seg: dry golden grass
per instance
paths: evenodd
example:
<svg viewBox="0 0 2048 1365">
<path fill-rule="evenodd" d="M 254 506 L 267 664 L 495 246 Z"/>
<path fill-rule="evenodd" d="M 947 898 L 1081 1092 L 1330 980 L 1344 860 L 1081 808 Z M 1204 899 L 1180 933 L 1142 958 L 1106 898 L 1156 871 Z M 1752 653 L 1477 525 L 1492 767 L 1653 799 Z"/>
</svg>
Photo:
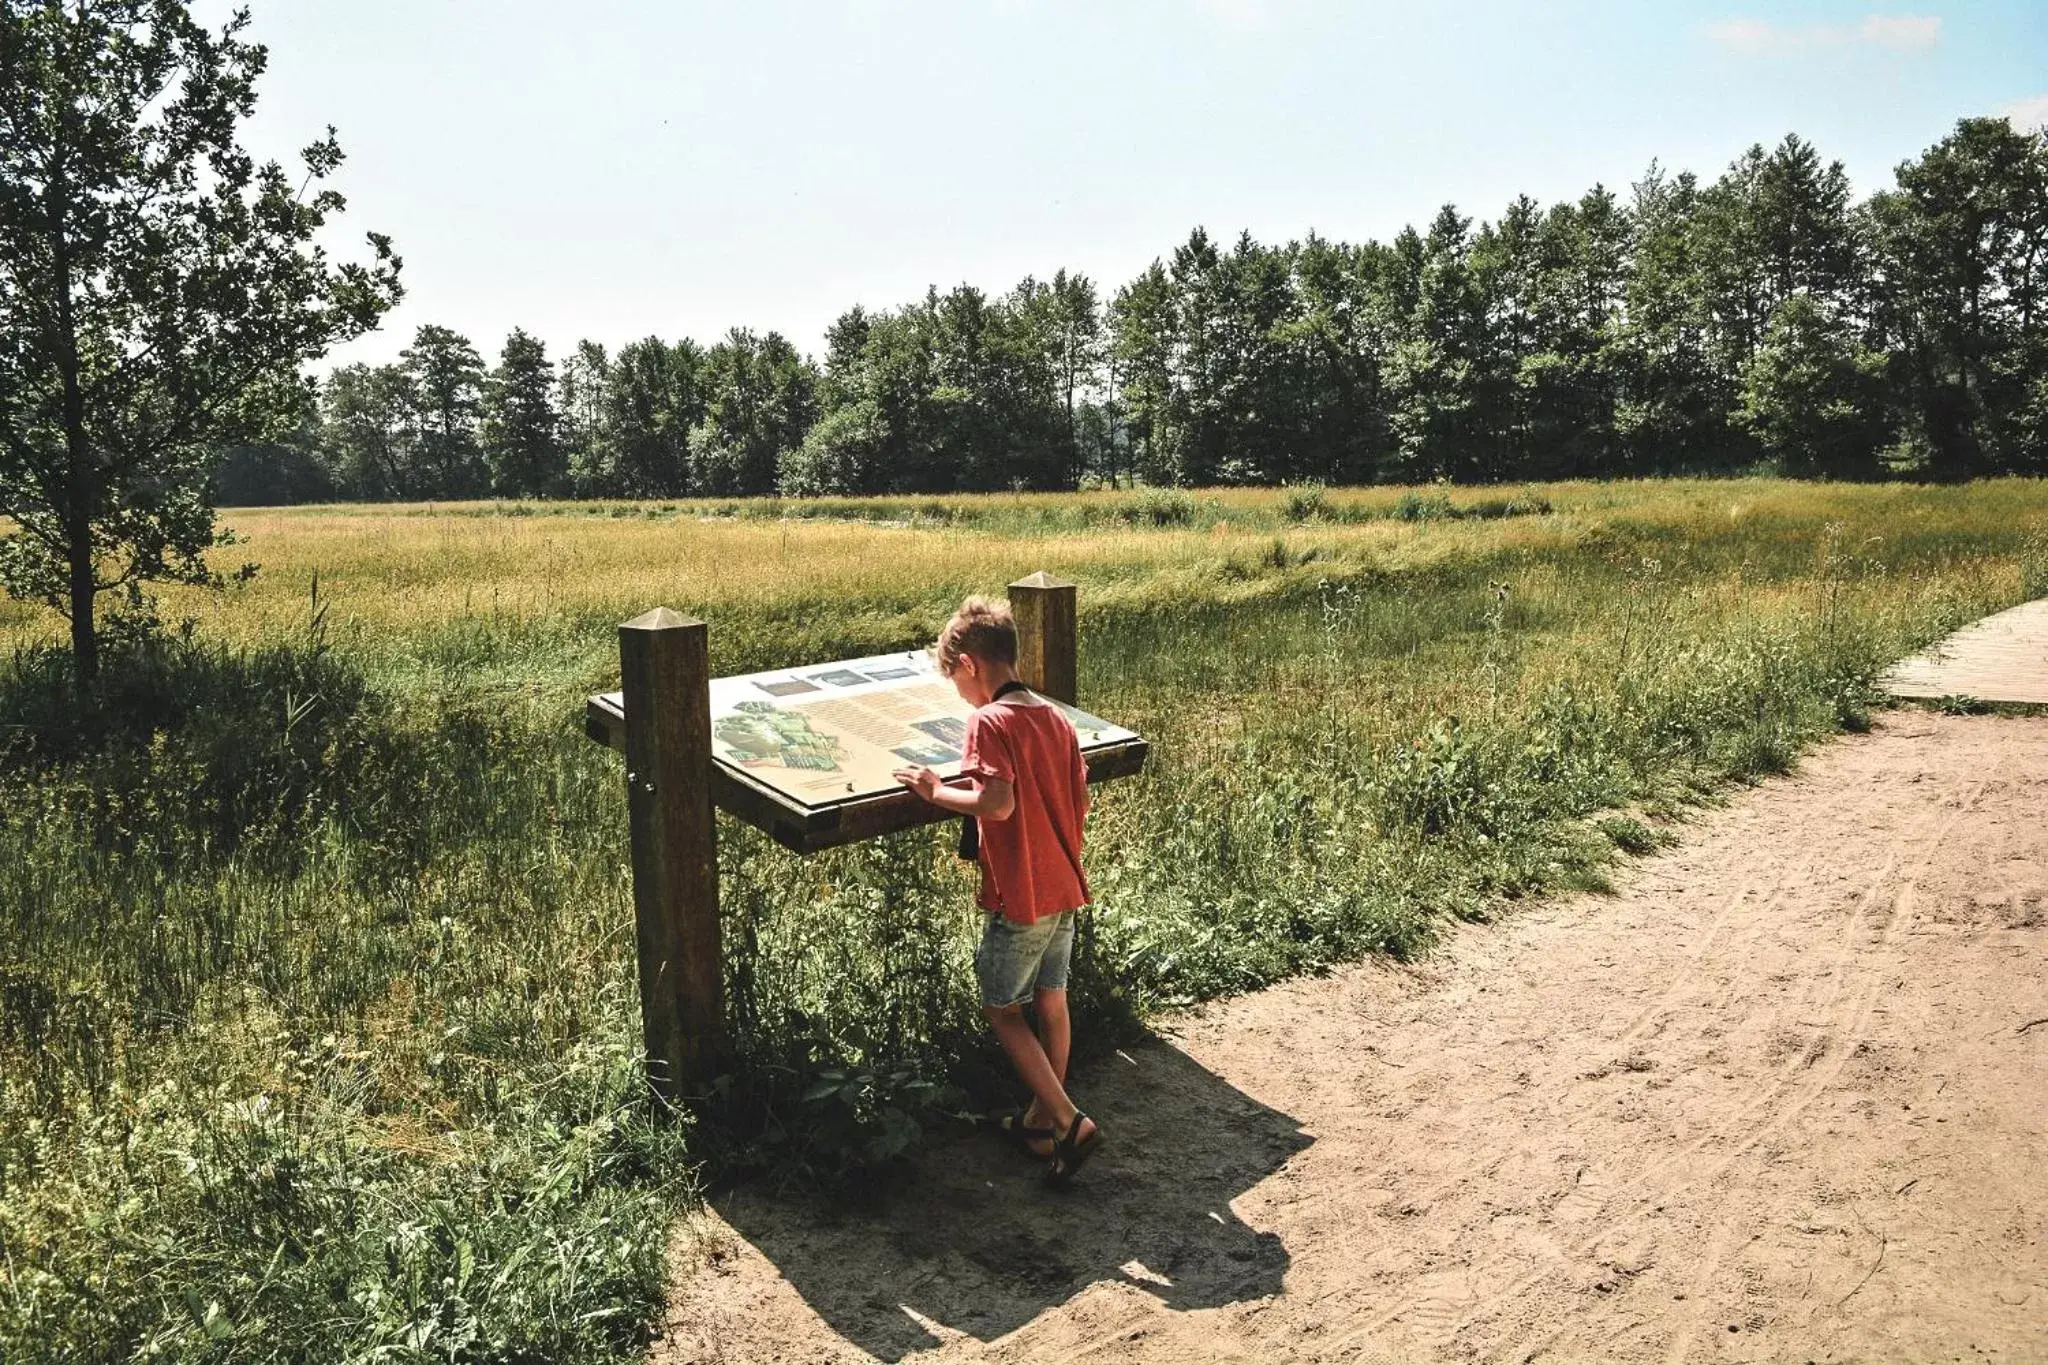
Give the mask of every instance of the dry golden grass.
<svg viewBox="0 0 2048 1365">
<path fill-rule="evenodd" d="M 1325 495 L 1333 516 L 1373 519 L 1286 522 L 1283 490 L 1232 490 L 1195 497 L 1189 526 L 1125 526 L 1110 517 L 1132 494 L 1010 495 L 842 504 L 869 519 L 900 506 L 900 522 L 716 515 L 733 504 L 392 505 L 230 510 L 221 519 L 246 542 L 216 554 L 223 570 L 251 560 L 261 567 L 253 583 L 218 592 L 171 588 L 161 593 L 166 619 L 196 618 L 215 637 L 250 644 L 304 628 L 315 575 L 333 626 L 373 644 L 433 633 L 469 619 L 501 625 L 602 623 L 663 603 L 708 616 L 781 616 L 828 604 L 895 611 L 993 588 L 1039 568 L 1085 583 L 1093 607 L 1238 600 L 1369 568 L 1397 571 L 1476 556 L 1546 557 L 1580 542 L 1609 553 L 1606 535 L 1619 525 L 1674 543 L 1793 538 L 1810 546 L 1831 522 L 1839 544 L 1884 551 L 1886 541 L 2048 524 L 2048 484 L 2014 482 L 1957 489 L 1840 486 L 1752 480 L 1545 485 L 1482 490 L 1489 501 L 1543 499 L 1551 513 L 1495 519 L 1401 521 L 1388 516 L 1410 489 L 1339 490 Z M 31 604 L 0 602 L 0 647 L 60 636 L 62 620 Z M 1463 489 L 1452 500 L 1470 506 L 1478 495 Z"/>
</svg>

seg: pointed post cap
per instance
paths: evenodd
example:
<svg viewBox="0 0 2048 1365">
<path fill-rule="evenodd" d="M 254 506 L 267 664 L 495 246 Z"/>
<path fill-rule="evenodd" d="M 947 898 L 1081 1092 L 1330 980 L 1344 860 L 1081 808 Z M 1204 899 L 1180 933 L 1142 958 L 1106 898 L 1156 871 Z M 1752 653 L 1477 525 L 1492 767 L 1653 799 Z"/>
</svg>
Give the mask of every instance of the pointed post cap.
<svg viewBox="0 0 2048 1365">
<path fill-rule="evenodd" d="M 667 607 L 657 607 L 620 625 L 620 630 L 651 631 L 702 626 L 704 622 L 683 615 Z"/>
<path fill-rule="evenodd" d="M 1041 570 L 1010 584 L 1010 588 L 1043 589 L 1072 588 L 1074 584 L 1057 578 Z"/>
</svg>

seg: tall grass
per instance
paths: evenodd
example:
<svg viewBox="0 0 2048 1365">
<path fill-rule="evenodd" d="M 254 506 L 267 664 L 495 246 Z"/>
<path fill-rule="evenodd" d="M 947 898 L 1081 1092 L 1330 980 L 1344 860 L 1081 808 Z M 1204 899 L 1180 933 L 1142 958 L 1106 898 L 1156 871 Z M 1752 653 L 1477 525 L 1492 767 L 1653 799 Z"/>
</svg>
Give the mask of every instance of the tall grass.
<svg viewBox="0 0 2048 1365">
<path fill-rule="evenodd" d="M 615 681 L 614 623 L 659 600 L 707 615 L 722 672 L 924 642 L 958 597 L 1045 567 L 1082 582 L 1084 700 L 1156 741 L 1149 771 L 1105 789 L 1089 832 L 1093 910 L 1074 979 L 1081 1037 L 1100 1041 L 1154 1012 L 1379 952 L 1420 953 L 1444 924 L 1562 888 L 1599 886 L 1618 851 L 1653 847 L 1670 821 L 1729 782 L 1784 769 L 1814 737 L 1865 723 L 1886 661 L 2036 587 L 2048 485 L 1851 489 L 1752 481 L 1507 489 L 1517 514 L 1441 514 L 1433 490 L 1200 494 L 1140 514 L 1132 494 L 865 503 L 820 516 L 683 504 L 620 516 L 477 507 L 236 513 L 266 573 L 238 594 L 168 600 L 196 632 L 129 649 L 94 706 L 75 706 L 43 624 L 16 608 L 0 613 L 15 648 L 0 698 L 0 1356 L 12 1359 L 603 1359 L 634 1346 L 658 1300 L 667 1221 L 705 1173 L 863 1169 L 902 1151 L 944 1114 L 1000 1093 L 970 992 L 968 878 L 929 830 L 802 860 L 720 818 L 734 1070 L 682 1121 L 656 1123 L 640 1101 L 623 794 L 615 760 L 577 732 L 580 695 Z"/>
</svg>

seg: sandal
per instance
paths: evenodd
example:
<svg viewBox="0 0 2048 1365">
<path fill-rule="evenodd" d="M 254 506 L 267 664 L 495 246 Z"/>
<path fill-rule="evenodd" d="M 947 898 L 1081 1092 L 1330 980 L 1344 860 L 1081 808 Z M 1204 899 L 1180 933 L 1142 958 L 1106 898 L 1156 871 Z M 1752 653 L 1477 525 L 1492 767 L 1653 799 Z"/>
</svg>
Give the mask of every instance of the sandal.
<svg viewBox="0 0 2048 1365">
<path fill-rule="evenodd" d="M 1077 1110 L 1074 1118 L 1064 1135 L 1056 1143 L 1045 1178 L 1048 1185 L 1058 1187 L 1066 1185 L 1101 1144 L 1102 1132 L 1098 1125 L 1084 1135 L 1080 1132 L 1083 1121 L 1089 1121 L 1086 1115 Z"/>
<path fill-rule="evenodd" d="M 1032 1143 L 1054 1142 L 1058 1135 L 1052 1129 L 1030 1126 L 1024 1121 L 1028 1108 L 1016 1108 L 995 1116 L 995 1128 L 997 1133 L 1031 1156 L 1046 1157 L 1046 1152 L 1033 1150 Z"/>
</svg>

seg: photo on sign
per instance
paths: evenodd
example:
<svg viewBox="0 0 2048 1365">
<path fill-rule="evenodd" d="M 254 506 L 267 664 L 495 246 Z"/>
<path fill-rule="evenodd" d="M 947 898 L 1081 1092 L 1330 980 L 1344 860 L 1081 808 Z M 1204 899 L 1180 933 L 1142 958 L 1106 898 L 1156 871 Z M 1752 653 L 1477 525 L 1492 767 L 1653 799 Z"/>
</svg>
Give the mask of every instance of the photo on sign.
<svg viewBox="0 0 2048 1365">
<path fill-rule="evenodd" d="M 810 683 L 797 679 L 783 679 L 779 680 L 755 681 L 753 685 L 762 691 L 774 696 L 780 697 L 818 691 L 820 689 Z"/>
<path fill-rule="evenodd" d="M 940 717 L 912 722 L 912 727 L 930 736 L 944 745 L 950 746 L 955 750 L 954 757 L 958 757 L 966 742 L 966 723 L 956 717 Z"/>
<path fill-rule="evenodd" d="M 808 675 L 811 681 L 838 687 L 849 687 L 864 685 L 869 679 L 849 670 L 838 670 Z"/>
<path fill-rule="evenodd" d="M 866 675 L 870 680 L 878 682 L 887 681 L 893 681 L 916 676 L 917 670 L 901 667 L 869 669 Z"/>
<path fill-rule="evenodd" d="M 959 761 L 962 755 L 960 750 L 937 744 L 908 744 L 893 748 L 891 752 L 911 763 L 929 766 L 936 766 Z"/>
</svg>

